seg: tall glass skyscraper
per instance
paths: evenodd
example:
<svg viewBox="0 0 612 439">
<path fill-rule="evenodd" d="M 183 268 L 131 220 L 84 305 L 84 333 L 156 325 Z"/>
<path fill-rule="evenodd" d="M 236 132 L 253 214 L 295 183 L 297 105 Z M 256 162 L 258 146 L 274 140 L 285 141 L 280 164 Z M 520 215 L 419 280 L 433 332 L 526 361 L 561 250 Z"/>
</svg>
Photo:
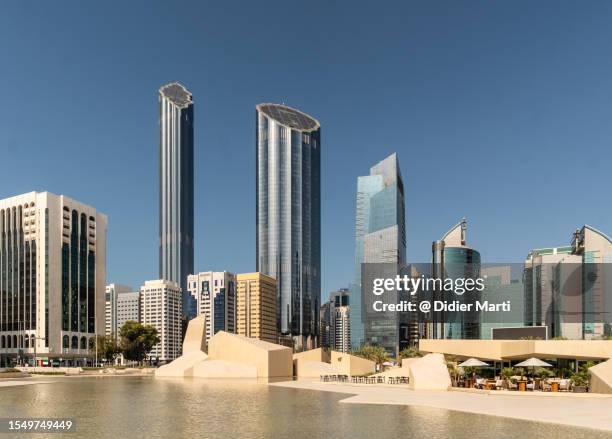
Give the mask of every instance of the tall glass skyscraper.
<svg viewBox="0 0 612 439">
<path fill-rule="evenodd" d="M 193 240 L 194 230 L 194 163 L 193 101 L 191 93 L 181 84 L 171 83 L 160 88 L 159 93 L 160 128 L 159 171 L 160 182 L 159 195 L 159 278 L 179 283 L 182 290 L 182 307 L 183 316 L 192 317 L 193 305 L 187 286 L 187 277 L 194 272 L 193 262 L 194 258 Z"/>
<path fill-rule="evenodd" d="M 316 347 L 319 327 L 320 285 L 320 125 L 318 121 L 295 109 L 280 104 L 258 104 L 256 108 L 256 258 L 257 271 L 276 278 L 278 286 L 278 324 L 280 334 L 292 336 L 297 349 Z"/>
<path fill-rule="evenodd" d="M 355 262 L 355 282 L 351 288 L 351 312 L 350 316 L 351 334 L 351 347 L 356 350 L 365 343 L 382 345 L 395 353 L 399 348 L 399 321 L 385 321 L 377 322 L 365 318 L 366 314 L 363 304 L 361 287 L 362 277 L 362 263 L 387 265 L 386 269 L 399 269 L 406 261 L 406 240 L 404 186 L 396 153 L 394 153 L 370 169 L 370 175 L 357 178 Z"/>
</svg>

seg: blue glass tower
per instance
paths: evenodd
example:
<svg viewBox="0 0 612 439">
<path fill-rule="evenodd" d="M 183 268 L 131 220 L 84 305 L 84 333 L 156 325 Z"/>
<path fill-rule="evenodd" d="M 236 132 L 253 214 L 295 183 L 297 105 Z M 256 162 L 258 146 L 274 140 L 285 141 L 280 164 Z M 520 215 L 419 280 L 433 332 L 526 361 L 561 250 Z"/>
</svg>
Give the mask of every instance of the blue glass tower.
<svg viewBox="0 0 612 439">
<path fill-rule="evenodd" d="M 358 177 L 357 188 L 355 238 L 355 281 L 351 288 L 351 347 L 356 350 L 365 343 L 383 345 L 391 351 L 397 351 L 399 331 L 398 322 L 377 322 L 367 321 L 363 307 L 361 285 L 362 263 L 395 264 L 399 267 L 406 262 L 406 241 L 404 187 L 397 157 L 394 153 L 370 169 L 370 175 Z"/>
</svg>

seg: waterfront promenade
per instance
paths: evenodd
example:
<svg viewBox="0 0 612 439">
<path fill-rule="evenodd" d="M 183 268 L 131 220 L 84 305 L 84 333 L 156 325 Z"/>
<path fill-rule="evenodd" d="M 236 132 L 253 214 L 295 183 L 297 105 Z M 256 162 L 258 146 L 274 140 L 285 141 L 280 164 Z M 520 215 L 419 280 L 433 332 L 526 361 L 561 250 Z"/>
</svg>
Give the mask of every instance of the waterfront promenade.
<svg viewBox="0 0 612 439">
<path fill-rule="evenodd" d="M 516 392 L 487 392 L 433 391 L 413 391 L 404 386 L 382 385 L 365 385 L 345 383 L 332 383 L 302 380 L 269 384 L 273 386 L 341 393 L 353 395 L 339 401 L 343 403 L 360 404 L 380 404 L 420 406 L 517 419 L 517 421 L 533 421 L 612 431 L 612 395 L 578 394 L 564 393 L 556 395 Z"/>
</svg>

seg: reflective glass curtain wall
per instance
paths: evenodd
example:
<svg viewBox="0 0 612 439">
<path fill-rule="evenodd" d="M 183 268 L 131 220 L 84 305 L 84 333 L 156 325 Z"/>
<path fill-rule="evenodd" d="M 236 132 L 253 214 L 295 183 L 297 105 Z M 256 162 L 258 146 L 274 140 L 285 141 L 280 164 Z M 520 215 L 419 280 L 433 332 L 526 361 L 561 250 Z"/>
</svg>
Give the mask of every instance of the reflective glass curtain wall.
<svg viewBox="0 0 612 439">
<path fill-rule="evenodd" d="M 278 328 L 281 334 L 293 336 L 298 348 L 316 345 L 319 331 L 320 284 L 320 125 L 316 120 L 292 108 L 275 104 L 261 104 L 256 107 L 256 249 L 256 259 L 257 271 L 275 278 L 278 284 Z"/>
<path fill-rule="evenodd" d="M 174 83 L 163 86 L 159 91 L 160 130 L 159 167 L 160 186 L 159 191 L 159 275 L 161 279 L 177 282 L 182 290 L 183 316 L 193 317 L 193 301 L 187 289 L 187 276 L 193 273 L 194 250 L 193 246 L 194 224 L 194 169 L 193 160 L 194 150 L 193 107 L 192 94 L 179 84 Z"/>
</svg>

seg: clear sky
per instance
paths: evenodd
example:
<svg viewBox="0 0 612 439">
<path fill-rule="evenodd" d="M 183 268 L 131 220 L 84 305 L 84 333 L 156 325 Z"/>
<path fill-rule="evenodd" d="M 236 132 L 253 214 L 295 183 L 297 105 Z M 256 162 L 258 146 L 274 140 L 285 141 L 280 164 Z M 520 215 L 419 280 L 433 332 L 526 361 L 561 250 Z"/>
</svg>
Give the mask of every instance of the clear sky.
<svg viewBox="0 0 612 439">
<path fill-rule="evenodd" d="M 572 230 L 586 223 L 612 234 L 612 206 L 610 200 L 612 153 L 612 1 L 427 1 L 417 2 L 259 1 L 251 2 L 108 2 L 1 2 L 0 17 L 0 198 L 34 190 L 65 194 L 95 207 L 109 216 L 108 281 L 139 287 L 145 279 L 157 278 L 158 154 L 157 89 L 166 82 L 180 81 L 193 92 L 195 103 L 195 198 L 196 270 L 254 271 L 255 267 L 254 106 L 260 102 L 283 102 L 316 117 L 322 124 L 322 293 L 347 285 L 353 277 L 356 176 L 367 174 L 371 165 L 397 151 L 406 187 L 407 254 L 410 261 L 429 261 L 432 241 L 439 238 L 463 216 L 468 217 L 468 243 L 481 252 L 485 262 L 520 262 L 531 248 L 568 244 Z"/>
</svg>

